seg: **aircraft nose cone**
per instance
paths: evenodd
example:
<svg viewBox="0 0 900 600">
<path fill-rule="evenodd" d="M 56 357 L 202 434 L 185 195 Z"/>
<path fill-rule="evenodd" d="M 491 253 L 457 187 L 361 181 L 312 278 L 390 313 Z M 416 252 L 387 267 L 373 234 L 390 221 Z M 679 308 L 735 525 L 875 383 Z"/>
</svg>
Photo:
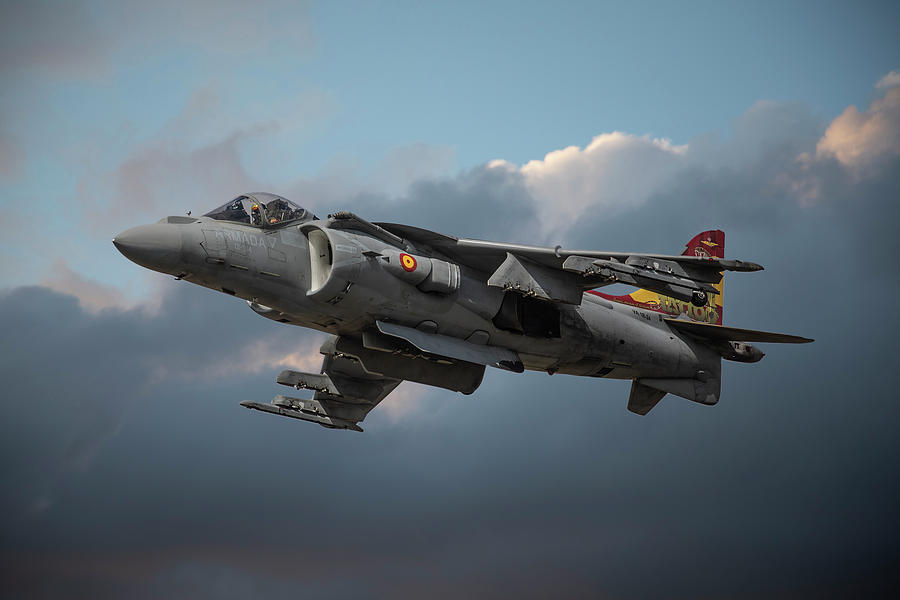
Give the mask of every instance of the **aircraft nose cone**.
<svg viewBox="0 0 900 600">
<path fill-rule="evenodd" d="M 125 231 L 117 235 L 113 240 L 115 247 L 128 259 L 144 267 L 161 272 L 168 272 L 178 266 L 181 261 L 182 243 L 181 233 L 178 228 L 169 224 L 156 224 L 139 226 Z"/>
</svg>

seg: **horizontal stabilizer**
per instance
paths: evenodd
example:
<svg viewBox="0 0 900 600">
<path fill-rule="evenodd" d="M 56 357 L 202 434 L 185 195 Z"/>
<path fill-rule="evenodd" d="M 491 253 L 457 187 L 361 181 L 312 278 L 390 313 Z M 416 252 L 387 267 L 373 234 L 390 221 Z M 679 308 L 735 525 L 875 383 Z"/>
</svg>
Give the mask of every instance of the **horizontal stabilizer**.
<svg viewBox="0 0 900 600">
<path fill-rule="evenodd" d="M 785 334 L 737 328 L 698 322 L 693 322 L 670 318 L 664 320 L 673 328 L 684 333 L 711 340 L 726 341 L 760 342 L 779 343 L 809 343 L 815 340 L 807 338 Z"/>
</svg>

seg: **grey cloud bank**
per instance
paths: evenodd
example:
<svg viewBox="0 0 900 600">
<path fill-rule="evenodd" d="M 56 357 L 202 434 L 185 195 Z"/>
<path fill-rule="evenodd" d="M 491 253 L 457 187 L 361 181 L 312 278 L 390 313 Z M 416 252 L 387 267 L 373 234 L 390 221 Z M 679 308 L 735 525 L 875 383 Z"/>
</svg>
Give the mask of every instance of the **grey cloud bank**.
<svg viewBox="0 0 900 600">
<path fill-rule="evenodd" d="M 810 348 L 777 349 L 757 369 L 729 368 L 723 401 L 713 410 L 676 400 L 661 405 L 650 419 L 640 419 L 625 412 L 626 385 L 616 382 L 492 373 L 476 396 L 430 392 L 408 418 L 392 422 L 376 410 L 359 436 L 261 417 L 237 407 L 237 400 L 268 394 L 268 372 L 192 380 L 186 372 L 231 355 L 226 351 L 271 325 L 232 301 L 185 287 L 169 297 L 156 318 L 121 312 L 83 313 L 72 298 L 38 288 L 19 289 L 2 297 L 3 326 L 18 342 L 3 365 L 8 405 L 2 422 L 4 587 L 11 594 L 120 596 L 310 595 L 332 597 L 437 595 L 622 597 L 809 596 L 877 591 L 890 582 L 897 559 L 896 407 L 886 375 L 896 318 L 871 331 L 840 319 L 832 325 L 813 323 L 840 308 L 839 296 L 812 306 L 792 325 L 821 338 Z M 742 309 L 741 320 L 768 324 L 771 305 L 760 301 L 759 310 Z M 147 371 L 164 364 L 172 379 L 148 381 Z M 769 290 L 793 290 L 788 277 Z M 181 330 L 174 345 L 166 337 Z M 50 327 L 46 314 L 60 316 Z"/>
</svg>

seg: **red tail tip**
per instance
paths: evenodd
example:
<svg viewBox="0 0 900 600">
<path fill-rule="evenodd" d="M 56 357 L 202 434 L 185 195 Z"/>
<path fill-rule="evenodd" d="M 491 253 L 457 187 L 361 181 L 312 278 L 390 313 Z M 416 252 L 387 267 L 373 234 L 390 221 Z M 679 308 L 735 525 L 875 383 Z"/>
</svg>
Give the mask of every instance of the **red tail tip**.
<svg viewBox="0 0 900 600">
<path fill-rule="evenodd" d="M 725 235 L 723 231 L 719 230 L 708 230 L 697 235 L 689 241 L 682 255 L 691 256 L 721 258 L 725 258 Z"/>
</svg>

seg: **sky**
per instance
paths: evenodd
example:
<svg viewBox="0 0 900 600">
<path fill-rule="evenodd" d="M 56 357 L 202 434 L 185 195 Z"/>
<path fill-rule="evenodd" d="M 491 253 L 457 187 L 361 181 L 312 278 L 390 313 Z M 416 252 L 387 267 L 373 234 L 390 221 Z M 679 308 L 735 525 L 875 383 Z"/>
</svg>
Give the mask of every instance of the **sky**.
<svg viewBox="0 0 900 600">
<path fill-rule="evenodd" d="M 900 170 L 900 7 L 882 2 L 688 3 L 162 2 L 0 2 L 0 328 L 3 415 L 0 419 L 0 590 L 16 597 L 430 597 L 793 598 L 877 597 L 896 587 L 900 555 L 896 368 Z M 766 271 L 727 276 L 725 324 L 815 337 L 811 346 L 769 346 L 758 365 L 726 364 L 721 402 L 712 409 L 668 396 L 644 419 L 625 411 L 629 383 L 491 371 L 471 397 L 404 382 L 353 434 L 245 410 L 240 400 L 266 401 L 278 391 L 273 378 L 283 367 L 318 368 L 321 334 L 260 319 L 238 300 L 141 269 L 121 256 L 109 241 L 122 230 L 173 214 L 202 213 L 245 191 L 277 192 L 321 215 L 349 209 L 372 221 L 403 222 L 453 235 L 580 248 L 675 253 L 699 230 L 725 229 L 728 256 L 762 263 Z"/>
</svg>

